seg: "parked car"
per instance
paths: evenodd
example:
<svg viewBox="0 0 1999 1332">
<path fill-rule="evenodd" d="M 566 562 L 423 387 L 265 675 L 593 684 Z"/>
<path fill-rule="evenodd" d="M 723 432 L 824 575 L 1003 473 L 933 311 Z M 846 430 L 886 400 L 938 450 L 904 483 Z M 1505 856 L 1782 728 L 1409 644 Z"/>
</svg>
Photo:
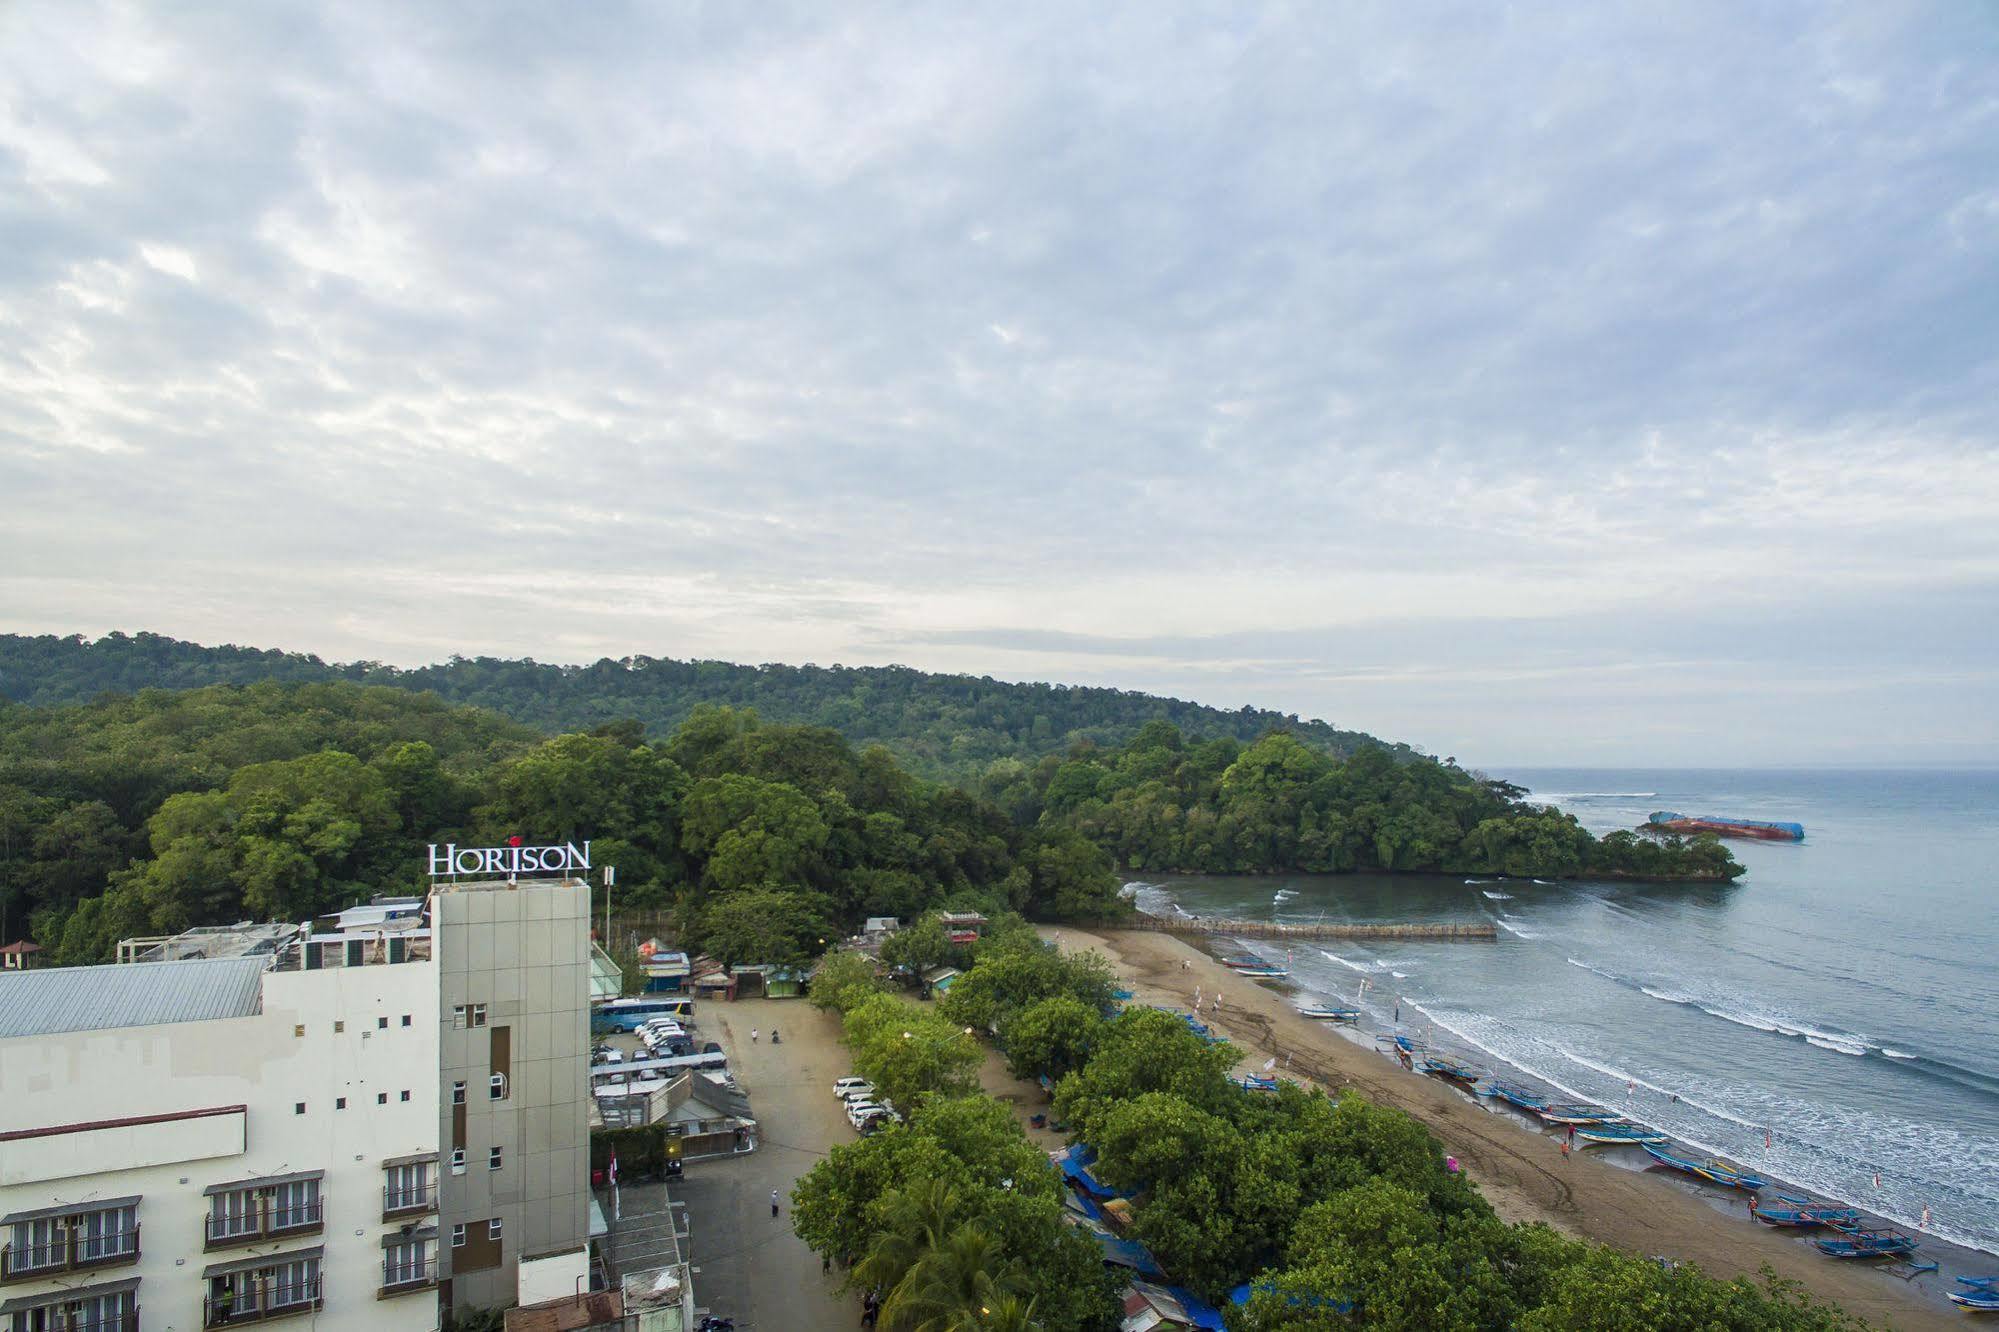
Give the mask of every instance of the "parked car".
<svg viewBox="0 0 1999 1332">
<path fill-rule="evenodd" d="M 852 1103 L 848 1106 L 847 1116 L 854 1127 L 858 1128 L 864 1118 L 884 1113 L 884 1108 L 874 1101 L 865 1100 Z"/>
<path fill-rule="evenodd" d="M 838 1098 L 850 1105 L 875 1100 L 876 1090 L 871 1083 L 863 1082 L 855 1086 L 851 1086 L 838 1093 Z"/>
<path fill-rule="evenodd" d="M 846 1092 L 851 1089 L 858 1088 L 871 1088 L 868 1079 L 857 1076 L 849 1076 L 836 1079 L 833 1086 L 836 1097 L 844 1098 Z"/>
</svg>

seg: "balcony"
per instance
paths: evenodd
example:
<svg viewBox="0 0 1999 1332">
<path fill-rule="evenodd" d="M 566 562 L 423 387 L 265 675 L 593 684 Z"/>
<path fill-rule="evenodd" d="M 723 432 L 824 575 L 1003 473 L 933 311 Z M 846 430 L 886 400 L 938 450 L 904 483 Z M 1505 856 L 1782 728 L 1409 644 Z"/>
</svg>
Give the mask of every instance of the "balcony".
<svg viewBox="0 0 1999 1332">
<path fill-rule="evenodd" d="M 71 1272 L 135 1263 L 140 1258 L 140 1228 L 135 1224 L 130 1231 L 99 1237 L 91 1237 L 72 1231 L 63 1237 L 42 1245 L 0 1247 L 0 1283 L 29 1280 Z"/>
<path fill-rule="evenodd" d="M 378 1299 L 427 1289 L 436 1285 L 436 1262 L 435 1258 L 420 1262 L 400 1261 L 393 1257 L 384 1261 L 384 1281 L 378 1293 Z"/>
<path fill-rule="evenodd" d="M 383 1219 L 388 1220 L 396 1217 L 425 1213 L 435 1210 L 437 1193 L 435 1181 L 427 1181 L 413 1186 L 385 1186 L 383 1190 Z"/>
<path fill-rule="evenodd" d="M 260 1282 L 238 1295 L 206 1296 L 203 1302 L 203 1327 L 209 1329 L 245 1324 L 311 1312 L 322 1307 L 320 1280 L 316 1277 L 302 1283 L 279 1284 Z"/>
<path fill-rule="evenodd" d="M 205 1220 L 205 1249 L 210 1251 L 258 1242 L 319 1233 L 323 1228 L 324 1197 L 306 1203 L 276 1207 L 260 1206 L 248 1212 L 231 1215 L 210 1214 Z"/>
</svg>

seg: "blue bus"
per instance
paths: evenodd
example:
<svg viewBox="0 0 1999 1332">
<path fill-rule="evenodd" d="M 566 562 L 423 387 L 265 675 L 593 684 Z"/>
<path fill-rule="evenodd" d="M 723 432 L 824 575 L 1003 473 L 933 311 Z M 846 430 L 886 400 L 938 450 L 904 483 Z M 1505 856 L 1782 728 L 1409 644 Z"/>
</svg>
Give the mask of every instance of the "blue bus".
<svg viewBox="0 0 1999 1332">
<path fill-rule="evenodd" d="M 694 1001 L 687 997 L 656 997 L 626 998 L 609 1001 L 591 1012 L 591 1029 L 594 1034 L 616 1031 L 634 1031 L 654 1017 L 669 1017 L 690 1020 L 694 1013 Z"/>
</svg>

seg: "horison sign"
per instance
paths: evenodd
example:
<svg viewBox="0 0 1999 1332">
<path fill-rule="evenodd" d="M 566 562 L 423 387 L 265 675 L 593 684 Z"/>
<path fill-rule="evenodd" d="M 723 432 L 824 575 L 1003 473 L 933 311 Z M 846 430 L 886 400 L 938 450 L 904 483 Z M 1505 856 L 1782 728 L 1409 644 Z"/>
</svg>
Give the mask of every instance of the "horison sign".
<svg viewBox="0 0 1999 1332">
<path fill-rule="evenodd" d="M 577 874 L 591 870 L 590 842 L 537 846 L 516 843 L 499 847 L 460 847 L 455 844 L 429 844 L 429 872 L 432 879 L 475 875 L 510 878 L 531 875 L 556 875 Z"/>
</svg>

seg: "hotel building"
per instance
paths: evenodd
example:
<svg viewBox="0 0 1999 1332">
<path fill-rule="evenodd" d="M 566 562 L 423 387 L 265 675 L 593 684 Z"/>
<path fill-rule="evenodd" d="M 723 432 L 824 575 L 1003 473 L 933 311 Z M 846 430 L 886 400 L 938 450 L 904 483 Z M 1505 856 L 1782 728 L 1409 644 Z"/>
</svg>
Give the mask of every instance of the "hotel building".
<svg viewBox="0 0 1999 1332">
<path fill-rule="evenodd" d="M 418 1332 L 438 1326 L 441 1312 L 572 1295 L 587 1278 L 587 886 L 568 880 L 452 884 L 425 898 L 380 901 L 307 926 L 245 926 L 194 931 L 133 950 L 137 963 L 0 973 L 0 1332 L 142 1332 L 190 1332 L 303 1315 L 320 1331 Z"/>
</svg>

